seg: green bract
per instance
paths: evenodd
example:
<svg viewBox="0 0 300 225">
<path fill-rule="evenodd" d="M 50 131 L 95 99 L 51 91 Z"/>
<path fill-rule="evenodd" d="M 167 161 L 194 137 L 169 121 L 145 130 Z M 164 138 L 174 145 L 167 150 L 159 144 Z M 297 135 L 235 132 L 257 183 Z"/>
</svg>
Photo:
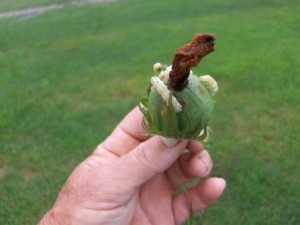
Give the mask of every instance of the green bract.
<svg viewBox="0 0 300 225">
<path fill-rule="evenodd" d="M 158 80 L 158 86 L 152 82 L 152 83 L 148 91 L 148 96 L 141 101 L 140 108 L 144 116 L 144 127 L 149 133 L 159 135 L 170 138 L 181 139 L 193 139 L 198 138 L 205 139 L 207 136 L 208 122 L 213 109 L 213 102 L 212 97 L 218 89 L 217 84 L 209 75 L 203 76 L 206 79 L 202 79 L 190 73 L 188 80 L 188 86 L 181 91 L 174 91 L 167 90 L 168 72 L 167 74 L 168 68 L 160 73 L 160 77 L 152 77 L 153 80 Z M 179 109 L 174 103 L 174 97 L 181 106 Z M 166 94 L 164 99 L 164 94 Z"/>
</svg>

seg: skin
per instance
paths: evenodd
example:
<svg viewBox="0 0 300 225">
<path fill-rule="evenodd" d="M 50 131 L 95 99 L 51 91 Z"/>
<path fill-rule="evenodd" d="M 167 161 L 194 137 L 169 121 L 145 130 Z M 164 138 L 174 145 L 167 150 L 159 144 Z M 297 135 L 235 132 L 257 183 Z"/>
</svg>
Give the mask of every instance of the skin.
<svg viewBox="0 0 300 225">
<path fill-rule="evenodd" d="M 173 146 L 167 146 L 159 136 L 149 137 L 142 128 L 142 113 L 136 108 L 127 115 L 106 140 L 97 147 L 95 151 L 74 170 L 63 187 L 53 207 L 43 217 L 38 225 L 124 225 L 128 224 L 135 225 L 169 225 L 180 224 L 188 218 L 191 204 L 194 212 L 198 212 L 212 204 L 221 196 L 226 185 L 223 178 L 208 178 L 195 187 L 188 190 L 188 195 L 184 193 L 174 196 L 173 192 L 183 183 L 197 177 L 206 177 L 212 169 L 212 162 L 209 154 L 201 143 L 193 141 L 182 140 Z"/>
</svg>

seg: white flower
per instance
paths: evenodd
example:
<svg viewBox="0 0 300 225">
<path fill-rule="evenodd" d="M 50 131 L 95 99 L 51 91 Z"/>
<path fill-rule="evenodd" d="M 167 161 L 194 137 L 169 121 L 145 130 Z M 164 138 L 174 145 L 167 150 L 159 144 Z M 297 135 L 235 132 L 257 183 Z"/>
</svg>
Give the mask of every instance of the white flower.
<svg viewBox="0 0 300 225">
<path fill-rule="evenodd" d="M 201 76 L 200 75 L 199 80 L 202 84 L 206 86 L 211 95 L 213 96 L 217 93 L 218 89 L 218 85 L 216 81 L 209 75 L 203 75 L 205 76 Z"/>
</svg>

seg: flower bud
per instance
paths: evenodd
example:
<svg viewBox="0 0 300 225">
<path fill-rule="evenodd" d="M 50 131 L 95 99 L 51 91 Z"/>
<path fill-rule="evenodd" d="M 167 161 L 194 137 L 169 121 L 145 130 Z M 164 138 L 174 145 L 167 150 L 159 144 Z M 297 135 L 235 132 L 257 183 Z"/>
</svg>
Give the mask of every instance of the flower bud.
<svg viewBox="0 0 300 225">
<path fill-rule="evenodd" d="M 208 122 L 213 109 L 213 103 L 212 98 L 218 90 L 217 82 L 210 76 L 206 75 L 199 78 L 192 73 L 191 68 L 197 66 L 203 57 L 214 51 L 215 34 L 199 33 L 193 39 L 190 43 L 184 45 L 177 50 L 173 59 L 172 66 L 164 67 L 159 63 L 154 64 L 153 68 L 160 76 L 151 78 L 151 84 L 148 90 L 148 96 L 142 99 L 140 105 L 140 109 L 144 115 L 144 127 L 149 133 L 163 136 L 167 138 L 182 139 L 207 139 L 208 135 Z"/>
<path fill-rule="evenodd" d="M 211 90 L 215 90 L 217 83 L 210 77 L 212 79 L 205 78 L 204 81 L 195 76 L 191 72 L 188 79 L 188 85 L 181 91 L 169 90 L 167 87 L 168 84 L 166 80 L 158 77 L 151 77 L 151 86 L 148 92 L 148 96 L 141 101 L 140 108 L 145 117 L 144 126 L 147 131 L 151 134 L 160 135 L 168 138 L 183 139 L 195 139 L 199 137 L 205 139 L 207 135 L 208 122 L 213 109 L 213 104 Z M 209 86 L 213 83 L 213 87 Z M 211 82 L 206 82 L 208 80 Z"/>
</svg>

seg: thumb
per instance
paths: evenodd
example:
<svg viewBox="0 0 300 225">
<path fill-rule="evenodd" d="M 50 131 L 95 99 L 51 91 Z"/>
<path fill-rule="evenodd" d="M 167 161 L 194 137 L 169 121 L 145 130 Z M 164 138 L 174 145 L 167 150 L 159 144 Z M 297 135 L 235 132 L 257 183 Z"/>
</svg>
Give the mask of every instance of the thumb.
<svg viewBox="0 0 300 225">
<path fill-rule="evenodd" d="M 137 187 L 143 184 L 157 174 L 163 172 L 173 164 L 180 155 L 187 145 L 187 141 L 180 141 L 173 146 L 170 146 L 169 144 L 162 140 L 162 138 L 158 136 L 154 136 L 139 145 L 134 149 L 125 155 L 120 158 L 118 166 L 119 171 L 121 169 L 122 178 L 126 180 L 126 183 L 133 187 Z"/>
</svg>

